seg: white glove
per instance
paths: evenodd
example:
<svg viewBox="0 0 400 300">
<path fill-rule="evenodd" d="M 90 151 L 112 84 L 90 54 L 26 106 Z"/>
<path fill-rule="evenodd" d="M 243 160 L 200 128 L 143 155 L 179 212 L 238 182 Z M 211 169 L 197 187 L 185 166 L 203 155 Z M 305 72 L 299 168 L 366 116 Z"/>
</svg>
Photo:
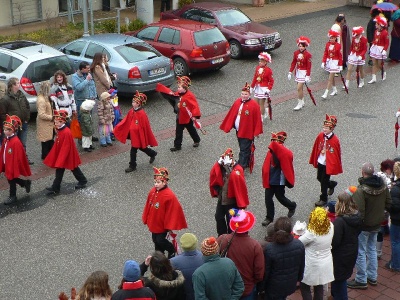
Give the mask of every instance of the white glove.
<svg viewBox="0 0 400 300">
<path fill-rule="evenodd" d="M 224 160 L 221 156 L 218 161 L 219 166 L 220 165 L 223 165 Z"/>
<path fill-rule="evenodd" d="M 357 57 L 360 62 L 362 60 L 362 56 L 359 56 Z"/>
<path fill-rule="evenodd" d="M 305 78 L 305 82 L 308 83 L 311 81 L 310 76 L 306 76 Z"/>
<path fill-rule="evenodd" d="M 250 88 L 250 94 L 252 94 L 254 90 L 253 88 Z"/>
<path fill-rule="evenodd" d="M 270 94 L 270 90 L 267 88 L 266 90 L 266 94 L 269 95 Z"/>
<path fill-rule="evenodd" d="M 386 56 L 387 54 L 386 50 L 382 50 L 382 56 Z"/>
<path fill-rule="evenodd" d="M 396 118 L 400 117 L 400 111 L 397 111 L 395 117 L 396 115 Z"/>
<path fill-rule="evenodd" d="M 339 66 L 339 71 L 342 71 L 343 69 L 343 67 L 341 66 Z"/>
<path fill-rule="evenodd" d="M 231 165 L 232 161 L 232 159 L 227 155 L 225 156 L 223 161 L 224 165 Z"/>
<path fill-rule="evenodd" d="M 290 82 L 292 75 L 292 73 L 290 71 L 288 74 L 288 79 Z"/>
<path fill-rule="evenodd" d="M 321 65 L 321 69 L 322 67 L 324 70 L 325 66 L 325 63 L 322 63 Z"/>
</svg>

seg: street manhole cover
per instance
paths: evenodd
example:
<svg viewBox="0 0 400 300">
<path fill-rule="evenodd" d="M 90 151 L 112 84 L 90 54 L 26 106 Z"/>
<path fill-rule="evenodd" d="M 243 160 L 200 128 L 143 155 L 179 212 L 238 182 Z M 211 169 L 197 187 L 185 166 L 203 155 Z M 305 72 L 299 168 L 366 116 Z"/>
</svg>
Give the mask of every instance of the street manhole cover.
<svg viewBox="0 0 400 300">
<path fill-rule="evenodd" d="M 356 113 L 349 113 L 345 115 L 352 118 L 362 118 L 367 119 L 372 118 L 376 118 L 376 116 L 366 114 Z"/>
</svg>

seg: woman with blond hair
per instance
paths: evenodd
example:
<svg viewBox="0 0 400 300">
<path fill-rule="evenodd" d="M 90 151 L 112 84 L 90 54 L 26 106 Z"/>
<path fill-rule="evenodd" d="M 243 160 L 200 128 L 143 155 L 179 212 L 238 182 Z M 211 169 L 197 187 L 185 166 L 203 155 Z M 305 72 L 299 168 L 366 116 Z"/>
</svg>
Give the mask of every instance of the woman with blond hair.
<svg viewBox="0 0 400 300">
<path fill-rule="evenodd" d="M 361 230 L 362 221 L 351 195 L 356 191 L 356 186 L 351 186 L 346 191 L 339 194 L 335 207 L 336 218 L 333 223 L 334 227 L 334 233 L 332 243 L 332 253 L 335 279 L 331 284 L 331 293 L 334 299 L 348 300 L 347 289 L 347 280 L 351 277 L 358 253 L 358 236 Z"/>
<path fill-rule="evenodd" d="M 110 300 L 112 295 L 111 289 L 109 285 L 109 278 L 107 273 L 103 271 L 95 271 L 87 278 L 83 286 L 80 290 L 77 295 L 76 300 Z"/>
<path fill-rule="evenodd" d="M 44 159 L 47 155 L 52 147 L 54 142 L 53 140 L 54 134 L 53 109 L 52 102 L 50 98 L 50 85 L 49 81 L 45 81 L 41 83 L 39 94 L 37 98 L 36 104 L 37 110 L 37 120 L 36 118 L 37 126 L 37 138 L 41 143 L 41 159 Z"/>
<path fill-rule="evenodd" d="M 334 228 L 328 217 L 327 212 L 323 207 L 317 207 L 310 213 L 309 222 L 306 231 L 299 239 L 305 245 L 305 267 L 303 279 L 300 286 L 302 296 L 304 300 L 322 300 L 324 293 L 324 285 L 334 280 L 332 255 L 331 250 L 331 245 L 334 232 Z M 311 294 L 311 286 L 314 286 L 314 298 Z"/>
</svg>

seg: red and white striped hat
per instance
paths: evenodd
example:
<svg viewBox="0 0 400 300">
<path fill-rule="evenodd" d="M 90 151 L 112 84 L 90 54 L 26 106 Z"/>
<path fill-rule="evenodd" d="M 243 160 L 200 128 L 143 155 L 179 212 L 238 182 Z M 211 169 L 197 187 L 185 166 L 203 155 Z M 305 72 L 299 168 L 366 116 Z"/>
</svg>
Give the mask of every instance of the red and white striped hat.
<svg viewBox="0 0 400 300">
<path fill-rule="evenodd" d="M 269 53 L 265 52 L 261 52 L 258 56 L 259 59 L 262 59 L 268 62 L 269 63 L 271 63 L 272 59 L 271 61 L 271 55 Z"/>
<path fill-rule="evenodd" d="M 297 40 L 297 45 L 298 47 L 300 43 L 306 44 L 305 45 L 307 48 L 310 44 L 310 39 L 308 37 L 304 36 L 300 36 Z"/>
<path fill-rule="evenodd" d="M 387 27 L 388 23 L 387 24 L 387 19 L 385 17 L 378 15 L 375 19 L 376 23 L 383 27 Z"/>
<path fill-rule="evenodd" d="M 361 26 L 356 26 L 358 27 L 353 27 L 352 30 L 352 36 L 354 37 L 360 35 L 364 33 L 364 28 Z"/>
</svg>

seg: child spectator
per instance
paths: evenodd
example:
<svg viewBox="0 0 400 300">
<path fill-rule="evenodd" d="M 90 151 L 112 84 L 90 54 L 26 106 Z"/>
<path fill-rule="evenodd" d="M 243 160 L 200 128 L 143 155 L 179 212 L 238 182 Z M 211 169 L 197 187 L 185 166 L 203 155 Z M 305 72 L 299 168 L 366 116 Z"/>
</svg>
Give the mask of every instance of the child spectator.
<svg viewBox="0 0 400 300">
<path fill-rule="evenodd" d="M 255 91 L 254 92 L 254 97 L 258 104 L 259 104 L 262 117 L 262 120 L 267 118 L 268 115 L 267 108 L 265 108 L 265 101 L 267 97 L 269 98 L 272 89 L 274 84 L 274 80 L 272 70 L 266 64 L 272 62 L 270 53 L 265 52 L 261 52 L 258 57 L 259 59 L 259 63 L 255 70 L 254 76 L 251 85 L 251 92 Z"/>
<path fill-rule="evenodd" d="M 122 120 L 122 114 L 121 110 L 119 106 L 118 99 L 117 90 L 112 88 L 112 89 L 109 90 L 109 94 L 111 95 L 111 103 L 113 106 L 114 115 L 113 128 L 115 128 L 118 123 Z M 115 138 L 114 133 L 111 133 L 111 140 L 115 142 Z"/>
<path fill-rule="evenodd" d="M 101 147 L 112 146 L 111 136 L 110 135 L 113 130 L 114 112 L 113 106 L 111 103 L 111 95 L 107 92 L 103 92 L 100 97 L 100 101 L 98 102 L 99 132 L 100 139 L 100 143 Z"/>
<path fill-rule="evenodd" d="M 14 115 L 10 116 L 7 114 L 4 122 L 3 123 L 4 138 L 1 149 L 0 169 L 0 173 L 4 172 L 10 186 L 9 197 L 3 203 L 7 205 L 17 201 L 16 190 L 16 186 L 17 184 L 25 188 L 26 192 L 29 193 L 31 188 L 31 180 L 27 179 L 26 180 L 18 178 L 21 176 L 30 176 L 31 172 L 28 160 L 23 146 L 16 133 L 18 129 L 22 124 L 20 118 Z"/>
<path fill-rule="evenodd" d="M 82 104 L 80 108 L 80 125 L 82 133 L 82 144 L 83 150 L 87 152 L 91 152 L 94 148 L 92 144 L 93 128 L 93 122 L 91 114 L 91 110 L 92 110 L 95 104 L 95 102 L 96 101 L 87 99 Z"/>
</svg>

